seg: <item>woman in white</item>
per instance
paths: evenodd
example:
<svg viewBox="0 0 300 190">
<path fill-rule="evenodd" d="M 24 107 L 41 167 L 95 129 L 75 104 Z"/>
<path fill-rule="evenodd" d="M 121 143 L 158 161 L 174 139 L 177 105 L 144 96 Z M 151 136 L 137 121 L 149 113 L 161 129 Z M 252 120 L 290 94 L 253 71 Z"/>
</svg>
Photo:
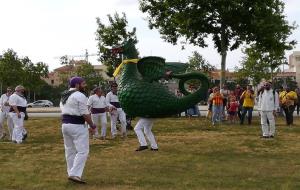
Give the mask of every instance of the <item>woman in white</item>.
<svg viewBox="0 0 300 190">
<path fill-rule="evenodd" d="M 99 134 L 98 129 L 101 123 L 101 133 L 100 138 L 104 140 L 105 140 L 106 136 L 107 122 L 107 117 L 106 112 L 108 108 L 105 97 L 103 95 L 102 89 L 98 87 L 93 90 L 94 92 L 94 94 L 89 97 L 87 104 L 89 109 L 91 113 L 91 117 L 94 124 L 97 126 L 95 132 L 94 138 L 99 138 Z"/>
<path fill-rule="evenodd" d="M 15 93 L 10 96 L 9 101 L 9 105 L 11 106 L 9 116 L 10 116 L 13 123 L 13 128 L 12 141 L 18 143 L 18 144 L 22 143 L 24 139 L 27 135 L 27 133 L 24 127 L 24 119 L 27 105 L 27 101 L 25 97 L 24 96 L 25 88 L 22 86 L 20 85 L 15 88 Z"/>
</svg>

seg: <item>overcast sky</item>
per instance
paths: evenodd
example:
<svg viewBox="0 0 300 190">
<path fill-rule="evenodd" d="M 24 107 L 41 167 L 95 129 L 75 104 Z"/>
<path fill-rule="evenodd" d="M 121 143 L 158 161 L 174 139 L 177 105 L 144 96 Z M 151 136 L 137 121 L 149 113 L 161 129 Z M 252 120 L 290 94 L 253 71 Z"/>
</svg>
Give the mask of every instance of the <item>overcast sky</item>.
<svg viewBox="0 0 300 190">
<path fill-rule="evenodd" d="M 58 57 L 65 55 L 84 55 L 86 49 L 91 53 L 97 53 L 97 45 L 95 33 L 97 28 L 96 17 L 98 17 L 105 23 L 107 23 L 107 14 L 120 13 L 125 12 L 127 16 L 130 31 L 133 27 L 137 27 L 137 35 L 139 42 L 137 46 L 141 56 L 162 56 L 168 61 L 177 61 L 186 62 L 193 51 L 198 51 L 213 65 L 220 67 L 220 57 L 214 48 L 212 42 L 208 41 L 210 47 L 202 48 L 191 46 L 187 46 L 185 50 L 181 50 L 181 46 L 174 46 L 163 41 L 160 36 L 157 30 L 149 30 L 145 15 L 139 9 L 138 0 L 0 0 L 0 55 L 9 48 L 17 52 L 19 56 L 27 56 L 34 62 L 42 61 L 48 64 L 51 71 L 60 66 Z M 300 25 L 300 0 L 283 0 L 286 4 L 285 14 L 290 24 L 294 21 Z M 240 49 L 228 53 L 227 60 L 227 68 L 233 68 L 237 65 L 239 65 L 242 55 Z M 300 27 L 293 32 L 291 39 L 295 39 L 300 42 Z M 94 64 L 99 64 L 96 57 L 90 57 L 89 60 Z M 299 43 L 293 51 L 300 50 L 300 46 Z M 292 51 L 286 53 L 287 57 Z"/>
</svg>

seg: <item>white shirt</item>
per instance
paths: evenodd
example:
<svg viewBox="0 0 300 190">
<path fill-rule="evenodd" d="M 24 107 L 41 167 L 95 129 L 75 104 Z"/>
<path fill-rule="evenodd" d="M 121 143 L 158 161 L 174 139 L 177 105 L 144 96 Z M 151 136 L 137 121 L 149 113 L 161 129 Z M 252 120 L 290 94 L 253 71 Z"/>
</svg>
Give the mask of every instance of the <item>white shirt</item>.
<svg viewBox="0 0 300 190">
<path fill-rule="evenodd" d="M 114 94 L 110 91 L 111 92 L 107 93 L 106 98 L 106 102 L 108 106 L 109 104 L 109 107 L 116 107 L 114 106 L 111 104 L 109 103 L 111 102 L 119 102 L 118 97 L 118 96 Z M 117 110 L 122 110 L 122 108 L 117 108 Z"/>
<path fill-rule="evenodd" d="M 19 96 L 16 92 L 9 97 L 9 105 L 12 106 L 16 106 L 27 107 L 27 100 L 23 97 Z"/>
<path fill-rule="evenodd" d="M 93 108 L 103 108 L 108 107 L 107 103 L 106 102 L 106 98 L 104 96 L 100 96 L 100 97 L 97 95 L 95 94 L 93 95 L 88 98 L 87 105 Z"/>
<path fill-rule="evenodd" d="M 269 89 L 271 90 L 264 90 L 259 96 L 258 105 L 258 109 L 262 111 L 276 111 L 279 107 L 279 99 L 278 94 L 276 91 L 274 95 L 273 93 L 273 89 Z M 274 99 L 275 97 L 275 101 Z"/>
<path fill-rule="evenodd" d="M 0 98 L 0 107 L 3 113 L 4 112 L 9 112 L 10 106 L 5 106 L 4 104 L 9 101 L 9 96 L 6 95 L 8 94 L 3 94 Z"/>
<path fill-rule="evenodd" d="M 77 91 L 70 95 L 68 99 L 64 105 L 60 101 L 60 107 L 62 114 L 80 116 L 89 114 L 87 103 L 87 97 L 82 93 L 78 91 Z M 70 90 L 68 91 L 75 90 L 74 88 L 70 88 Z"/>
</svg>

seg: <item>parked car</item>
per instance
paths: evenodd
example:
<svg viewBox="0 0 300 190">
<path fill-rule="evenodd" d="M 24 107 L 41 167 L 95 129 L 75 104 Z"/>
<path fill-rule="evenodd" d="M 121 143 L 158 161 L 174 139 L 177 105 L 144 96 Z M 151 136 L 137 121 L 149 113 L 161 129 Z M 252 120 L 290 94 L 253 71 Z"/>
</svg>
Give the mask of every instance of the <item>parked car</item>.
<svg viewBox="0 0 300 190">
<path fill-rule="evenodd" d="M 38 100 L 32 103 L 27 104 L 27 107 L 31 108 L 32 107 L 52 107 L 53 105 L 53 103 L 51 101 L 47 100 Z"/>
</svg>

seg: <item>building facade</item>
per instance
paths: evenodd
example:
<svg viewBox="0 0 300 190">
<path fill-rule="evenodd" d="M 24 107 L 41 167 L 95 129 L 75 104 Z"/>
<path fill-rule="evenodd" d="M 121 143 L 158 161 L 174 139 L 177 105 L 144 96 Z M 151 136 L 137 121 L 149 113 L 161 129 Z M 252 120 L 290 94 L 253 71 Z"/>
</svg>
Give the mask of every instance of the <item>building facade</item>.
<svg viewBox="0 0 300 190">
<path fill-rule="evenodd" d="M 299 87 L 300 85 L 300 51 L 294 51 L 289 57 L 289 70 L 287 71 L 291 72 L 295 72 L 296 81 Z"/>
</svg>

